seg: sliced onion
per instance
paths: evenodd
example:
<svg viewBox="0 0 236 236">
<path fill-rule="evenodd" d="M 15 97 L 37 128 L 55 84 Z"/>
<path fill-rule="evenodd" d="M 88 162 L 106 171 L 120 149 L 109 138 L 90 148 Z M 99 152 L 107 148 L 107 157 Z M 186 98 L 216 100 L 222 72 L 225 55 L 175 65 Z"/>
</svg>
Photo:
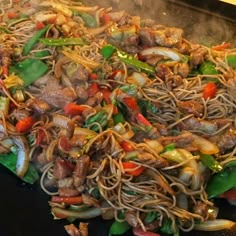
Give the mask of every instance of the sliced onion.
<svg viewBox="0 0 236 236">
<path fill-rule="evenodd" d="M 59 207 L 53 207 L 52 206 L 51 211 L 55 218 L 66 218 L 71 217 L 79 219 L 91 219 L 100 216 L 102 212 L 101 208 L 88 208 L 87 210 L 81 211 L 76 211 L 63 209 Z"/>
<path fill-rule="evenodd" d="M 67 128 L 71 121 L 71 119 L 65 116 L 57 114 L 53 114 L 53 121 L 52 119 L 53 124 L 62 128 Z"/>
<path fill-rule="evenodd" d="M 151 81 L 147 76 L 147 75 L 143 73 L 133 72 L 133 74 L 125 80 L 128 82 L 126 83 L 138 85 L 140 87 L 142 87 Z"/>
<path fill-rule="evenodd" d="M 98 134 L 97 133 L 91 130 L 86 128 L 76 127 L 75 127 L 73 135 L 82 135 L 90 137 L 94 137 Z M 67 130 L 66 129 L 62 129 L 64 130 L 61 130 L 59 136 L 65 136 L 67 134 Z"/>
<path fill-rule="evenodd" d="M 229 230 L 235 228 L 236 226 L 235 222 L 229 220 L 221 219 L 217 219 L 210 221 L 206 221 L 202 223 L 198 224 L 197 223 L 194 227 L 195 230 L 206 231 L 215 231 L 228 229 Z"/>
<path fill-rule="evenodd" d="M 18 148 L 17 160 L 16 167 L 16 173 L 20 178 L 24 177 L 25 174 L 28 169 L 30 157 L 29 159 L 29 149 L 27 141 L 25 137 L 21 136 L 15 136 L 11 138 L 14 143 Z"/>
<path fill-rule="evenodd" d="M 201 153 L 206 154 L 217 154 L 219 152 L 219 148 L 213 143 L 205 138 L 193 134 L 193 142 L 193 146 L 197 147 Z"/>
<path fill-rule="evenodd" d="M 161 144 L 156 140 L 154 140 L 144 139 L 144 142 L 153 150 L 158 154 L 162 152 L 164 148 L 162 144 Z"/>
<path fill-rule="evenodd" d="M 141 51 L 141 55 L 143 56 L 155 54 L 156 55 L 161 55 L 169 58 L 173 60 L 174 61 L 180 61 L 181 59 L 181 54 L 180 54 L 176 51 L 172 49 L 163 47 L 150 47 L 152 48 L 148 48 Z"/>
</svg>

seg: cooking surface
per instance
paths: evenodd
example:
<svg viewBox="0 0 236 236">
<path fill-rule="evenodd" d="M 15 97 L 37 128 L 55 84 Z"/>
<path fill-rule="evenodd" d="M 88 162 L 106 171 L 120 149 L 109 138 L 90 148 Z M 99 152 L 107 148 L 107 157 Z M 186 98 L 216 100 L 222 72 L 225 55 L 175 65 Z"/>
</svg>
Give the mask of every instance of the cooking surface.
<svg viewBox="0 0 236 236">
<path fill-rule="evenodd" d="M 38 186 L 31 186 L 25 185 L 8 171 L 4 167 L 0 167 L 0 180 L 1 196 L 0 207 L 1 211 L 0 218 L 0 236 L 50 236 L 54 235 L 61 236 L 67 235 L 63 229 L 63 225 L 68 222 L 62 221 L 53 221 L 47 202 L 49 197 L 41 191 Z M 192 1 L 176 1 L 154 0 L 144 0 L 145 4 L 142 8 L 128 4 L 126 4 L 131 2 L 122 0 L 119 5 L 113 5 L 113 10 L 121 10 L 125 9 L 132 14 L 141 15 L 142 18 L 148 18 L 155 19 L 157 23 L 184 28 L 186 38 L 195 42 L 199 42 L 209 44 L 218 44 L 224 41 L 235 43 L 236 29 L 236 21 L 227 17 L 221 17 L 217 14 L 212 14 L 205 10 L 196 10 L 196 8 L 187 7 L 186 3 Z M 110 223 L 105 223 L 99 219 L 90 222 L 90 236 L 108 236 L 107 231 Z M 236 220 L 236 209 L 226 204 L 222 213 L 221 211 L 222 216 L 231 215 L 231 220 Z M 221 232 L 213 233 L 192 232 L 186 235 L 190 235 L 227 236 L 236 235 L 236 233 Z M 110 4 L 110 1 L 105 1 L 99 4 L 107 8 Z M 91 5 L 96 4 L 96 1 L 85 1 Z M 172 2 L 178 2 L 178 5 Z M 197 1 L 198 3 L 203 1 Z"/>
</svg>

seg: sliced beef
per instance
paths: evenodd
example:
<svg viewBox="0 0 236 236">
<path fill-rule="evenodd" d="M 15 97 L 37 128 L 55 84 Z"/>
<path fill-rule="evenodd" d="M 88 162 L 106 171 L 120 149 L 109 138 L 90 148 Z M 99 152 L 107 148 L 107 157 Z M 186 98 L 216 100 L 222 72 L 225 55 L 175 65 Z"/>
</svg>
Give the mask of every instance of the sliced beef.
<svg viewBox="0 0 236 236">
<path fill-rule="evenodd" d="M 192 50 L 192 51 L 190 55 L 190 66 L 193 68 L 197 68 L 197 66 L 203 63 L 208 52 L 206 48 L 199 46 Z"/>
<path fill-rule="evenodd" d="M 68 103 L 74 101 L 77 97 L 77 96 L 73 88 L 69 87 L 65 87 L 67 88 L 60 88 L 62 89 L 48 91 L 42 94 L 41 99 L 45 101 L 47 103 L 54 107 L 58 108 L 62 108 Z"/>
<path fill-rule="evenodd" d="M 81 158 L 80 156 L 76 162 L 75 170 L 73 175 L 74 179 L 74 183 L 75 187 L 80 187 L 84 182 L 86 178 L 87 173 L 89 168 L 90 162 L 90 157 L 87 155 L 82 155 Z"/>
<path fill-rule="evenodd" d="M 59 157 L 55 160 L 53 171 L 53 176 L 57 179 L 64 179 L 64 178 L 72 176 L 73 170 L 71 166 L 69 165 L 67 161 Z"/>
<path fill-rule="evenodd" d="M 151 30 L 147 28 L 144 28 L 140 29 L 138 36 L 139 36 L 139 38 L 140 44 L 146 47 L 151 47 L 155 45 L 155 40 L 154 35 Z"/>
<path fill-rule="evenodd" d="M 78 196 L 79 194 L 78 190 L 73 187 L 62 187 L 58 189 L 58 192 L 59 196 L 66 197 L 71 197 Z"/>
<path fill-rule="evenodd" d="M 180 111 L 186 114 L 193 114 L 197 117 L 201 117 L 203 114 L 204 110 L 204 106 L 200 103 L 196 101 L 192 100 L 188 100 L 190 101 L 179 101 L 178 100 L 177 105 Z"/>
</svg>

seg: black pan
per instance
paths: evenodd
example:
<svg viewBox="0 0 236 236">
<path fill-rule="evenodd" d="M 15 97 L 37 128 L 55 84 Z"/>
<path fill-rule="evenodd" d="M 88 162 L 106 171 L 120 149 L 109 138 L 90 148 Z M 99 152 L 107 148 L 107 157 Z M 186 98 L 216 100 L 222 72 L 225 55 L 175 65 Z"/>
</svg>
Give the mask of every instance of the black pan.
<svg viewBox="0 0 236 236">
<path fill-rule="evenodd" d="M 235 12 L 236 6 L 224 4 L 214 0 L 204 1 L 204 7 L 202 1 L 178 0 L 144 0 L 144 4 L 143 8 L 136 7 L 129 3 L 132 1 L 121 0 L 120 5 L 113 5 L 114 10 L 119 10 L 124 9 L 133 14 L 141 15 L 141 17 L 156 19 L 157 23 L 180 27 L 184 28 L 186 37 L 190 40 L 197 42 L 201 42 L 204 40 L 210 43 L 220 43 L 224 41 L 235 42 L 236 34 L 236 16 Z M 37 184 L 31 186 L 24 183 L 2 166 L 0 166 L 0 236 L 66 236 L 64 229 L 64 225 L 69 223 L 65 221 L 54 221 L 47 202 L 49 198 L 40 188 Z M 89 236 L 108 236 L 108 230 L 111 222 L 104 222 L 99 218 L 89 221 Z M 229 205 L 226 201 L 220 200 L 215 203 L 220 206 L 220 217 L 227 218 L 236 221 L 236 208 Z M 236 233 L 226 231 L 206 233 L 194 231 L 183 235 L 202 236 L 236 236 Z M 110 5 L 110 1 L 97 2 L 101 5 L 106 7 Z M 96 4 L 96 1 L 86 1 L 89 5 Z M 126 236 L 132 235 L 129 231 Z M 130 5 L 127 7 L 127 2 Z"/>
</svg>

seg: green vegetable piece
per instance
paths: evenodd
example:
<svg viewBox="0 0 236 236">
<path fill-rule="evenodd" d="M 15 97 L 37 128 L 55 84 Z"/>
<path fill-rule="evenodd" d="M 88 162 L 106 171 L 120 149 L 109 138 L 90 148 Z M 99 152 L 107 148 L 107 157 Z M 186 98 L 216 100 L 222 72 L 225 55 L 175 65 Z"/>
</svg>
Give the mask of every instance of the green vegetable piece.
<svg viewBox="0 0 236 236">
<path fill-rule="evenodd" d="M 153 67 L 148 64 L 137 59 L 131 55 L 126 53 L 127 52 L 120 51 L 122 50 L 117 50 L 117 55 L 120 60 L 126 64 L 132 66 L 145 72 L 148 73 L 154 74 L 155 72 L 155 71 L 154 67 Z"/>
<path fill-rule="evenodd" d="M 222 170 L 223 168 L 217 160 L 215 160 L 215 159 L 212 155 L 204 154 L 200 154 L 200 159 L 202 163 L 210 169 L 215 172 L 218 172 Z"/>
<path fill-rule="evenodd" d="M 175 144 L 173 143 L 166 145 L 163 150 L 162 152 L 165 153 L 163 152 L 172 151 L 175 149 Z"/>
<path fill-rule="evenodd" d="M 128 223 L 124 221 L 125 222 L 121 222 L 115 221 L 111 226 L 109 232 L 109 236 L 116 235 L 121 235 L 127 232 L 131 227 Z"/>
<path fill-rule="evenodd" d="M 236 55 L 228 55 L 226 58 L 227 64 L 233 68 L 234 69 L 236 69 Z"/>
<path fill-rule="evenodd" d="M 145 116 L 148 114 L 146 113 L 151 113 L 155 115 L 158 115 L 160 112 L 159 108 L 151 101 L 149 100 L 142 100 L 138 101 L 138 106 L 139 106 L 141 110 L 143 115 Z"/>
<path fill-rule="evenodd" d="M 148 212 L 145 217 L 144 220 L 145 223 L 147 224 L 151 223 L 156 219 L 157 219 L 158 214 L 156 213 L 158 212 Z"/>
<path fill-rule="evenodd" d="M 97 124 L 91 125 L 96 122 L 97 123 L 98 123 L 103 127 L 105 127 L 108 121 L 107 118 L 107 114 L 104 110 L 100 111 L 96 114 L 88 119 L 85 123 L 84 127 L 86 127 L 90 126 L 90 129 L 96 132 L 99 131 L 99 126 Z"/>
<path fill-rule="evenodd" d="M 23 49 L 23 53 L 22 51 L 23 56 L 27 56 L 34 47 L 39 41 L 40 38 L 46 33 L 50 26 L 51 25 L 48 25 L 46 26 L 42 29 L 38 31 L 28 40 Z"/>
<path fill-rule="evenodd" d="M 0 33 L 5 33 L 9 34 L 10 32 L 7 28 L 3 27 L 0 27 Z"/>
<path fill-rule="evenodd" d="M 35 57 L 40 58 L 47 57 L 51 55 L 49 51 L 47 50 L 43 50 L 45 51 L 39 51 L 34 54 Z"/>
<path fill-rule="evenodd" d="M 9 153 L 11 154 L 1 154 L 0 157 L 0 164 L 1 164 L 7 168 L 12 172 L 15 174 L 17 173 L 15 172 L 17 160 L 17 155 L 13 153 Z M 28 170 L 27 171 L 25 175 L 22 179 L 25 182 L 30 184 L 34 184 L 39 178 L 39 175 L 37 171 L 33 165 L 29 164 Z"/>
<path fill-rule="evenodd" d="M 216 197 L 221 194 L 229 190 L 234 187 L 236 187 L 236 167 L 235 162 L 232 162 L 232 165 L 230 164 L 227 165 L 223 170 L 212 176 L 212 177 L 208 182 L 206 189 L 207 194 L 209 199 Z"/>
<path fill-rule="evenodd" d="M 121 85 L 120 90 L 132 96 L 136 95 L 138 91 L 138 86 L 133 84 L 129 84 L 127 85 L 122 86 Z"/>
<path fill-rule="evenodd" d="M 101 53 L 104 58 L 109 59 L 115 51 L 116 50 L 115 47 L 111 46 L 113 45 L 108 44 L 101 49 Z"/>
<path fill-rule="evenodd" d="M 73 11 L 73 15 L 76 16 L 80 16 L 84 22 L 86 27 L 93 28 L 99 27 L 98 26 L 96 19 L 91 15 L 87 13 L 83 12 Z"/>
<path fill-rule="evenodd" d="M 120 123 L 124 124 L 125 123 L 125 119 L 122 113 L 119 111 L 117 114 L 113 115 L 113 120 L 115 126 L 117 124 Z"/>
<path fill-rule="evenodd" d="M 204 75 L 212 75 L 219 74 L 219 73 L 216 69 L 214 64 L 210 61 L 206 61 L 202 64 L 201 65 L 199 69 L 200 73 Z"/>
<path fill-rule="evenodd" d="M 29 85 L 45 74 L 48 71 L 49 67 L 42 61 L 38 59 L 28 58 L 23 61 L 19 62 L 19 63 L 12 67 L 10 67 L 10 71 L 11 73 L 15 73 L 17 75 L 24 81 L 24 85 L 25 87 Z"/>
<path fill-rule="evenodd" d="M 162 222 L 162 227 L 160 228 L 160 232 L 166 234 L 173 234 L 172 221 L 172 220 L 168 218 L 164 218 Z"/>
<path fill-rule="evenodd" d="M 40 42 L 47 46 L 60 46 L 77 45 L 85 45 L 86 43 L 83 38 L 56 38 L 58 39 L 50 38 L 43 38 L 39 39 Z"/>
</svg>

